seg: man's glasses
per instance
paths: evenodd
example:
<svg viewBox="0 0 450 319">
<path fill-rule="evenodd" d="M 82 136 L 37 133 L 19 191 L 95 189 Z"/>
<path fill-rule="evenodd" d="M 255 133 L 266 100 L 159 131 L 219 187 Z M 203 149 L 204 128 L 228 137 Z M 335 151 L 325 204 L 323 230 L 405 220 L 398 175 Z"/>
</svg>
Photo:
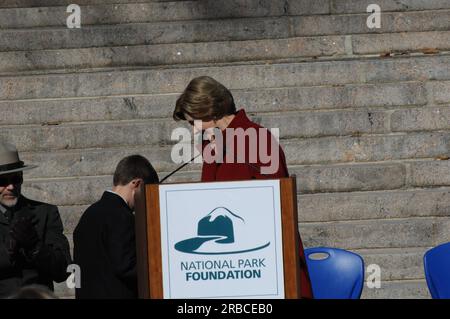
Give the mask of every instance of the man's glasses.
<svg viewBox="0 0 450 319">
<path fill-rule="evenodd" d="M 23 180 L 23 176 L 21 175 L 15 175 L 8 177 L 4 177 L 0 176 L 0 187 L 5 187 L 11 185 L 17 185 L 22 184 Z"/>
</svg>

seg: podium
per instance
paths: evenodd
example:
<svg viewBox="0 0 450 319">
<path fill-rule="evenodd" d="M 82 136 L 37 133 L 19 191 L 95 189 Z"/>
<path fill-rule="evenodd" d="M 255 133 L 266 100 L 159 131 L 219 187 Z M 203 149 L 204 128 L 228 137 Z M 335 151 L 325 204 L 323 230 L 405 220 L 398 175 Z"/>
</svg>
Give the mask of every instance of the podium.
<svg viewBox="0 0 450 319">
<path fill-rule="evenodd" d="M 300 278 L 296 181 L 295 177 L 281 179 L 196 183 L 150 184 L 142 186 L 140 194 L 136 194 L 136 232 L 138 287 L 139 297 L 144 299 L 183 298 L 278 298 L 295 299 L 300 298 Z"/>
</svg>

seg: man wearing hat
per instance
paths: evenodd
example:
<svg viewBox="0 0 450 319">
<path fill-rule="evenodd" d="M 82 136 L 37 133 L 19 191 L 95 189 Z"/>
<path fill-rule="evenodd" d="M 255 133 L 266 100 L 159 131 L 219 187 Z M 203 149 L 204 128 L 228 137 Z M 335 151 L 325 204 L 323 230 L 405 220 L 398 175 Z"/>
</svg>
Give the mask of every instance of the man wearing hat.
<svg viewBox="0 0 450 319">
<path fill-rule="evenodd" d="M 5 297 L 11 295 L 21 287 L 33 284 L 38 284 L 46 286 L 53 290 L 53 281 L 62 282 L 68 277 L 66 270 L 71 258 L 67 239 L 63 234 L 63 227 L 57 207 L 52 205 L 28 199 L 21 194 L 21 188 L 23 181 L 23 171 L 37 167 L 25 165 L 19 158 L 17 149 L 12 145 L 0 141 L 0 297 Z"/>
</svg>

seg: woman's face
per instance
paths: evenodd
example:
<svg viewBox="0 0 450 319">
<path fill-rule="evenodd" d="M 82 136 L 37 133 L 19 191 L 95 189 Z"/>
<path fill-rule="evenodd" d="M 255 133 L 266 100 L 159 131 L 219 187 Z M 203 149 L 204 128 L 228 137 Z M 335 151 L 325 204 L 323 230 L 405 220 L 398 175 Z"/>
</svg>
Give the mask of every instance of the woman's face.
<svg viewBox="0 0 450 319">
<path fill-rule="evenodd" d="M 188 122 L 192 125 L 194 130 L 194 134 L 203 130 L 211 129 L 216 127 L 216 125 L 215 121 L 203 121 L 194 119 L 190 116 L 187 114 L 185 114 L 185 117 Z"/>
</svg>

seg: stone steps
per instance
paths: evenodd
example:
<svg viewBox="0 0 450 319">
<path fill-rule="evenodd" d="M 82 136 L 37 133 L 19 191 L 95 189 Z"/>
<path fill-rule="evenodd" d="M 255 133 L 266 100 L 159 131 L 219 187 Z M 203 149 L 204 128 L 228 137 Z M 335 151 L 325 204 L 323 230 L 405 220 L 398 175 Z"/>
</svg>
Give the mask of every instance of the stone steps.
<svg viewBox="0 0 450 319">
<path fill-rule="evenodd" d="M 13 142 L 24 151 L 50 149 L 55 150 L 122 146 L 130 145 L 175 144 L 170 139 L 171 131 L 178 127 L 187 127 L 184 123 L 180 124 L 172 120 L 165 119 L 163 120 L 138 120 L 79 123 L 81 124 L 71 123 L 60 125 L 35 125 L 5 126 L 0 129 L 0 134 Z M 302 114 L 293 113 L 280 115 L 276 118 L 270 115 L 258 116 L 257 120 L 269 128 L 281 128 L 280 137 L 310 137 L 348 135 L 359 133 L 388 133 L 387 122 L 388 112 L 374 111 L 368 115 L 366 111 L 332 111 L 325 112 Z M 324 123 L 329 123 L 330 125 L 326 132 L 317 129 Z M 134 132 L 132 140 L 122 134 L 127 131 Z M 295 131 L 291 128 L 294 123 L 300 124 L 300 130 Z M 437 122 L 436 130 L 444 129 L 446 122 L 441 125 Z M 98 136 L 98 139 L 90 139 L 89 136 Z M 441 108 L 445 111 L 449 108 Z M 311 122 L 307 123 L 309 117 Z"/>
<path fill-rule="evenodd" d="M 450 125 L 450 107 L 441 107 L 437 108 L 425 108 L 403 109 L 391 111 L 371 109 L 363 110 L 350 110 L 318 112 L 292 113 L 285 112 L 280 115 L 264 114 L 253 117 L 255 121 L 268 128 L 279 128 L 280 138 L 299 138 L 337 136 L 359 136 L 363 134 L 388 134 L 392 132 L 425 131 L 440 131 L 448 129 Z M 67 123 L 59 125 L 17 125 L 0 127 L 0 134 L 17 145 L 22 151 L 33 151 L 75 149 L 143 145 L 172 145 L 179 140 L 171 141 L 171 135 L 174 129 L 183 127 L 189 130 L 185 123 L 181 124 L 169 119 L 109 121 L 77 123 Z M 416 127 L 403 121 L 409 118 L 418 119 Z M 132 139 L 122 133 L 133 132 Z M 449 140 L 443 137 L 443 143 Z M 89 138 L 97 135 L 96 139 Z"/>
<path fill-rule="evenodd" d="M 146 22 L 191 20 L 250 17 L 286 16 L 332 14 L 365 13 L 370 1 L 308 1 L 290 0 L 286 1 L 260 0 L 239 0 L 222 2 L 219 7 L 215 0 L 198 1 L 113 1 L 90 1 L 82 0 L 76 2 L 81 6 L 82 20 L 82 25 L 116 24 Z M 40 1 L 40 6 L 35 7 L 33 2 L 24 7 L 27 1 L 14 1 L 18 7 L 14 7 L 13 3 L 4 2 L 0 7 L 0 28 L 26 28 L 50 26 L 66 26 L 66 19 L 68 15 L 65 10 L 70 1 Z M 416 11 L 443 9 L 450 9 L 448 2 L 444 0 L 435 0 L 424 3 L 416 0 L 406 1 L 402 4 L 384 0 L 378 3 L 381 7 L 383 12 Z"/>
<path fill-rule="evenodd" d="M 397 13 L 383 13 L 382 18 L 382 27 L 378 29 L 369 29 L 366 24 L 367 14 L 343 15 L 326 15 L 254 18 L 160 22 L 85 26 L 80 29 L 69 29 L 65 27 L 50 27 L 23 29 L 5 29 L 0 31 L 0 51 L 9 51 L 80 48 L 112 46 L 121 46 L 196 42 L 233 41 L 298 37 L 333 35 L 350 35 L 354 34 L 441 31 L 447 31 L 450 27 L 450 10 L 437 10 Z"/>
<path fill-rule="evenodd" d="M 309 165 L 367 163 L 373 162 L 396 161 L 414 159 L 436 159 L 447 154 L 450 137 L 450 133 L 446 132 L 429 133 L 419 132 L 419 133 L 379 135 L 371 135 L 356 137 L 347 136 L 338 138 L 334 137 L 299 139 L 282 139 L 281 144 L 284 149 L 288 165 Z M 63 150 L 22 152 L 21 157 L 26 163 L 39 163 L 39 167 L 26 173 L 28 178 L 42 178 L 99 175 L 112 175 L 118 161 L 128 154 L 141 154 L 147 157 L 158 171 L 170 171 L 179 166 L 171 160 L 171 146 L 162 146 L 154 145 L 140 145 L 132 147 L 128 145 L 121 147 Z M 190 169 L 199 169 L 199 164 L 192 163 Z M 424 146 L 417 150 L 417 144 Z"/>
<path fill-rule="evenodd" d="M 417 0 L 404 0 L 400 1 L 380 0 L 376 2 L 384 12 L 389 11 L 393 12 L 410 11 L 422 11 L 429 10 L 446 9 L 450 8 L 450 3 L 445 0 L 429 0 L 425 1 Z M 315 2 L 317 6 L 326 7 L 326 3 L 330 6 L 329 11 L 325 12 L 334 14 L 339 13 L 364 13 L 369 5 L 374 2 L 370 0 L 320 0 Z M 307 1 L 299 0 L 299 5 L 310 3 Z"/>
<path fill-rule="evenodd" d="M 279 16 L 289 14 L 308 14 L 303 10 L 297 13 L 294 9 L 286 13 L 283 1 L 263 0 L 245 0 L 221 2 L 219 6 L 217 1 L 197 1 L 143 2 L 109 1 L 113 3 L 104 3 L 92 1 L 77 1 L 81 9 L 81 26 L 92 25 L 138 23 L 151 22 L 191 20 L 256 17 Z M 1 29 L 12 28 L 28 28 L 54 26 L 66 26 L 66 20 L 69 15 L 66 11 L 68 5 L 59 6 L 0 9 L 0 25 Z"/>
<path fill-rule="evenodd" d="M 450 94 L 446 93 L 450 91 L 450 81 L 432 81 L 428 82 L 401 82 L 370 84 L 357 84 L 304 87 L 296 87 L 249 89 L 236 89 L 232 91 L 237 107 L 245 107 L 248 114 L 271 112 L 298 111 L 312 111 L 316 110 L 382 108 L 391 109 L 416 106 L 450 104 Z M 79 98 L 34 99 L 15 101 L 0 101 L 0 108 L 5 111 L 0 120 L 0 126 L 7 125 L 38 124 L 62 124 L 68 122 L 77 122 L 171 118 L 176 100 L 180 93 L 169 93 L 165 94 L 148 94 Z"/>
<path fill-rule="evenodd" d="M 301 223 L 299 227 L 304 245 L 308 247 L 328 246 L 339 247 L 350 250 L 361 249 L 395 248 L 418 247 L 431 247 L 440 242 L 442 237 L 449 234 L 450 219 L 449 215 L 444 217 L 423 217 L 417 218 L 395 219 L 347 221 L 312 223 Z"/>
<path fill-rule="evenodd" d="M 70 0 L 42 0 L 37 3 L 36 4 L 36 0 L 3 0 L 1 4 L 0 3 L 0 8 L 24 8 L 37 7 L 60 6 L 66 6 L 74 2 Z M 108 4 L 131 3 L 135 3 L 158 2 L 177 2 L 188 1 L 186 0 L 79 0 L 76 2 L 80 5 L 95 4 Z"/>
<path fill-rule="evenodd" d="M 217 41 L 233 41 L 254 39 L 286 38 L 289 34 L 289 24 L 287 18 L 248 18 L 244 19 L 206 20 L 165 22 L 86 26 L 79 29 L 69 29 L 65 27 L 53 27 L 22 29 L 8 29 L 0 31 L 0 51 L 34 50 L 112 46 L 121 46 L 145 44 L 158 44 Z M 28 43 L 21 42 L 26 40 Z"/>
<path fill-rule="evenodd" d="M 225 84 L 231 89 L 247 90 L 252 89 L 294 87 L 302 86 L 388 83 L 400 81 L 425 81 L 429 80 L 440 81 L 450 80 L 450 55 L 401 58 L 351 60 L 269 64 L 230 65 L 188 68 L 142 68 L 138 70 L 114 70 L 99 72 L 84 72 L 76 73 L 6 76 L 0 77 L 0 100 L 10 100 L 56 98 L 91 97 L 125 95 L 174 93 L 183 91 L 186 84 L 195 76 L 208 74 Z"/>
<path fill-rule="evenodd" d="M 345 56 L 345 38 L 341 36 L 328 36 L 326 37 L 308 37 L 298 38 L 215 42 L 144 45 L 120 46 L 95 48 L 52 50 L 20 51 L 0 52 L 0 72 L 7 72 L 37 70 L 61 70 L 74 68 L 79 69 L 118 67 L 131 66 L 158 66 L 180 64 L 195 64 L 239 62 L 246 61 L 273 60 L 296 58 L 336 57 Z M 427 39 L 435 39 L 436 47 L 443 47 L 441 36 L 437 35 Z"/>
<path fill-rule="evenodd" d="M 428 290 L 425 280 L 402 280 L 400 281 L 389 281 L 383 284 L 380 289 L 368 289 L 366 286 L 363 290 L 361 298 L 364 299 L 430 299 L 431 297 Z"/>
<path fill-rule="evenodd" d="M 450 189 L 447 187 L 439 187 L 435 188 L 410 188 L 405 190 L 379 191 L 353 192 L 306 194 L 298 193 L 298 203 L 299 221 L 302 223 L 310 222 L 353 221 L 369 219 L 402 219 L 420 217 L 445 217 L 450 215 Z M 71 211 L 69 206 L 67 209 Z"/>
<path fill-rule="evenodd" d="M 434 11 L 420 11 L 397 13 L 381 13 L 381 28 L 368 29 L 367 24 L 368 13 L 361 14 L 323 15 L 292 17 L 293 33 L 296 36 L 309 36 L 345 34 L 348 35 L 354 34 L 379 33 L 415 32 L 434 31 L 448 31 L 450 23 L 446 15 L 450 14 L 449 10 L 438 10 Z"/>
<path fill-rule="evenodd" d="M 401 248 L 379 249 L 357 250 L 352 251 L 363 257 L 366 271 L 365 276 L 366 278 L 371 274 L 367 272 L 367 267 L 373 263 L 381 267 L 381 280 L 384 282 L 389 282 L 401 280 L 424 280 L 425 276 L 424 272 L 423 257 L 426 251 L 432 247 L 414 247 L 412 248 Z M 368 289 L 367 285 L 365 288 Z"/>
<path fill-rule="evenodd" d="M 302 166 L 289 166 L 290 174 L 295 174 L 297 178 L 297 190 L 304 194 L 352 192 L 357 191 L 398 190 L 405 190 L 410 188 L 450 186 L 450 179 L 448 173 L 450 166 L 450 161 L 428 160 L 423 161 L 391 162 L 364 164 L 355 163 L 351 164 Z M 31 198 L 39 198 L 44 201 L 48 201 L 58 205 L 91 204 L 111 183 L 111 175 L 92 175 L 66 178 L 52 178 L 26 179 L 24 190 Z M 199 180 L 200 171 L 186 171 L 179 172 L 170 178 L 167 182 L 187 182 Z M 169 172 L 159 171 L 160 178 L 164 176 Z"/>
<path fill-rule="evenodd" d="M 313 1 L 305 0 L 283 0 L 282 3 L 288 12 L 294 11 L 299 12 L 308 12 L 308 14 L 324 14 L 347 13 L 365 13 L 368 5 L 372 3 L 371 0 L 317 0 Z M 425 2 L 418 0 L 404 0 L 401 2 L 397 2 L 389 0 L 381 0 L 377 3 L 382 7 L 383 11 L 395 12 L 446 9 L 450 8 L 450 4 L 445 0 L 429 0 Z M 67 6 L 74 1 L 68 0 L 42 0 L 37 4 L 35 0 L 5 0 L 0 4 L 0 8 L 24 8 L 56 6 Z M 82 6 L 90 5 L 113 4 L 140 4 L 156 2 L 168 3 L 175 2 L 179 2 L 192 3 L 192 5 L 196 5 L 197 0 L 190 1 L 186 0 L 78 0 L 76 3 Z M 241 5 L 249 2 L 244 0 L 230 0 L 226 1 L 236 5 Z M 207 0 L 201 2 L 215 2 L 212 0 Z"/>
<path fill-rule="evenodd" d="M 19 72 L 39 70 L 62 70 L 122 67 L 157 66 L 228 63 L 250 61 L 280 61 L 288 59 L 331 59 L 354 58 L 358 55 L 375 55 L 388 53 L 406 55 L 404 54 L 450 51 L 450 36 L 448 32 L 438 31 L 422 32 L 360 35 L 348 36 L 330 36 L 298 37 L 283 39 L 250 40 L 217 42 L 187 43 L 144 45 L 98 47 L 94 48 L 0 52 L 0 73 Z M 350 45 L 346 42 L 350 38 Z"/>
</svg>

